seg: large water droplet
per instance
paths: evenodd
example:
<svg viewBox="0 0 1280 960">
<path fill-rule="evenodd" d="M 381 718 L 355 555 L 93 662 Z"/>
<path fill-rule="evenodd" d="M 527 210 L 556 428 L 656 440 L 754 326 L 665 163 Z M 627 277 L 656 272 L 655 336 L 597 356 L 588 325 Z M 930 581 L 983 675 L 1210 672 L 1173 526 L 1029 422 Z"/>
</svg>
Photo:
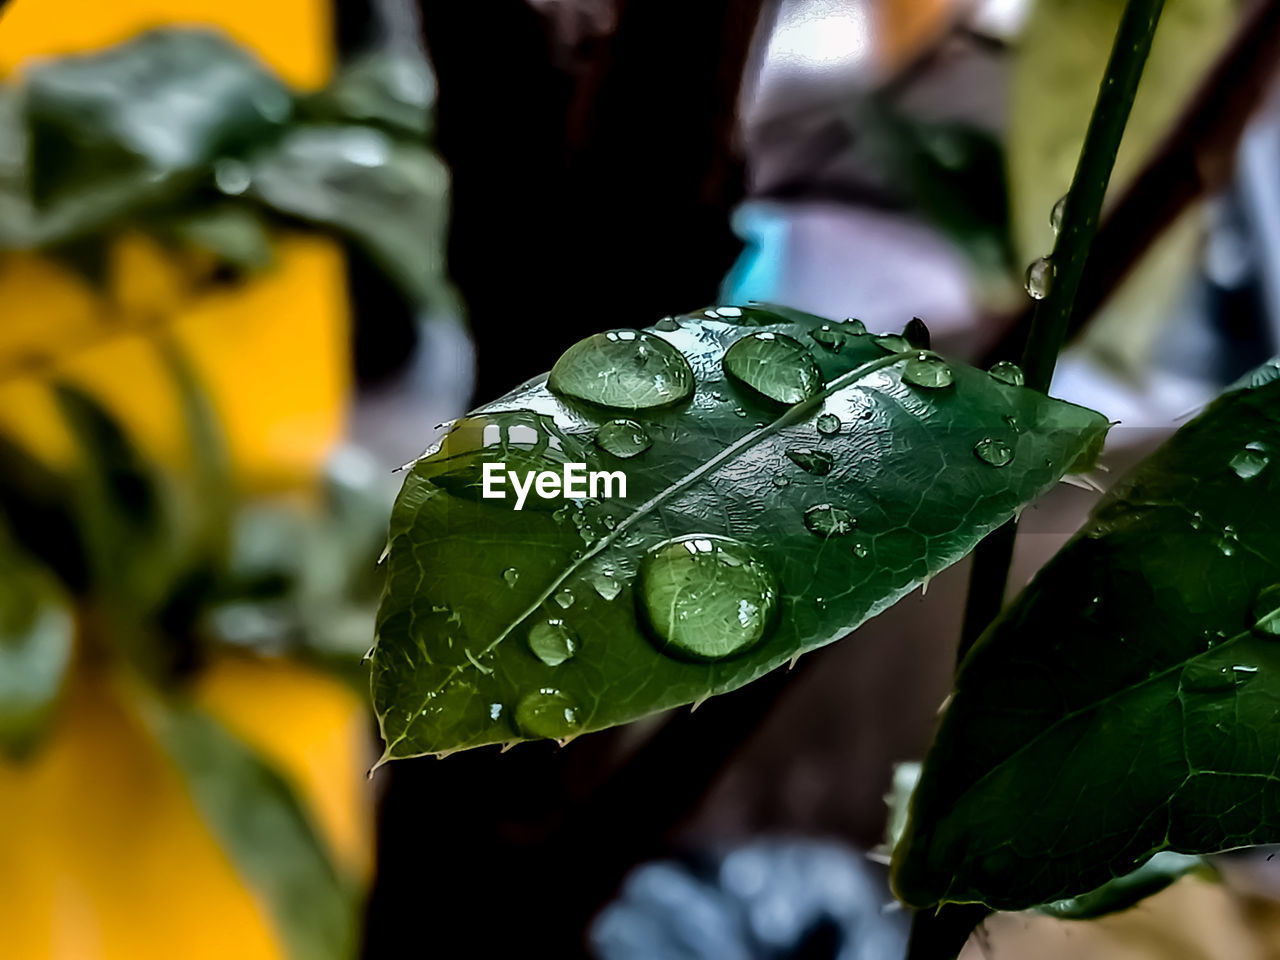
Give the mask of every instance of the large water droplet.
<svg viewBox="0 0 1280 960">
<path fill-rule="evenodd" d="M 938 389 L 950 386 L 953 382 L 952 370 L 946 362 L 936 355 L 922 352 L 908 360 L 904 366 L 902 377 L 903 381 L 914 386 L 929 389 Z"/>
<path fill-rule="evenodd" d="M 847 535 L 856 527 L 856 520 L 848 511 L 828 503 L 811 506 L 804 512 L 804 524 L 809 531 L 825 538 Z"/>
<path fill-rule="evenodd" d="M 623 584 L 609 572 L 601 572 L 592 577 L 591 583 L 597 594 L 606 601 L 612 601 L 622 592 Z"/>
<path fill-rule="evenodd" d="M 1055 270 L 1054 265 L 1047 257 L 1039 257 L 1028 266 L 1025 276 L 1025 287 L 1029 296 L 1037 300 L 1043 299 L 1049 292 Z"/>
<path fill-rule="evenodd" d="M 1252 442 L 1230 460 L 1230 468 L 1242 479 L 1251 479 L 1264 471 L 1269 463 L 1268 449 L 1264 443 Z"/>
<path fill-rule="evenodd" d="M 1259 633 L 1269 636 L 1280 637 L 1280 583 L 1260 589 L 1252 607 L 1252 613 L 1254 621 L 1254 629 Z"/>
<path fill-rule="evenodd" d="M 1013 450 L 1010 445 L 1001 440 L 987 437 L 981 440 L 974 446 L 974 453 L 980 460 L 994 467 L 1004 467 L 1013 460 Z"/>
<path fill-rule="evenodd" d="M 648 449 L 652 444 L 652 439 L 640 423 L 629 419 L 614 419 L 602 425 L 596 432 L 595 441 L 603 450 L 617 457 L 625 459 L 636 456 Z"/>
<path fill-rule="evenodd" d="M 894 334 L 884 334 L 874 337 L 873 342 L 886 351 L 892 353 L 901 353 L 909 351 L 911 347 L 904 337 Z"/>
<path fill-rule="evenodd" d="M 921 318 L 913 317 L 904 327 L 902 335 L 910 347 L 922 350 L 928 350 L 931 346 L 931 335 L 927 326 Z"/>
<path fill-rule="evenodd" d="M 1050 225 L 1055 237 L 1060 233 L 1062 226 L 1067 196 L 1063 195 L 1054 204 L 1051 210 L 1049 221 Z"/>
<path fill-rule="evenodd" d="M 1020 366 L 1009 361 L 998 361 L 987 371 L 994 380 L 1013 386 L 1023 386 L 1025 382 L 1025 376 Z"/>
<path fill-rule="evenodd" d="M 556 394 L 602 406 L 628 410 L 650 409 L 669 406 L 687 399 L 693 393 L 694 375 L 686 359 L 670 344 L 658 337 L 635 330 L 622 329 L 593 335 L 574 344 L 558 359 L 549 376 L 548 386 Z"/>
<path fill-rule="evenodd" d="M 523 697 L 519 702 L 514 713 L 515 724 L 525 736 L 559 739 L 571 736 L 580 730 L 581 721 L 576 703 L 563 693 L 553 688 L 542 688 Z"/>
<path fill-rule="evenodd" d="M 661 543 L 646 555 L 640 567 L 638 597 L 642 612 L 660 650 L 675 657 L 702 661 L 717 660 L 743 652 L 759 642 L 770 631 L 778 605 L 778 587 L 772 572 L 748 545 L 729 538 L 693 535 Z"/>
<path fill-rule="evenodd" d="M 502 572 L 502 576 L 505 582 L 510 586 L 515 586 L 519 579 L 519 572 L 517 568 L 513 567 L 508 567 Z"/>
<path fill-rule="evenodd" d="M 557 604 L 563 609 L 568 609 L 573 606 L 575 599 L 574 594 L 568 589 L 563 589 L 555 594 L 554 599 Z"/>
<path fill-rule="evenodd" d="M 810 448 L 795 448 L 786 450 L 786 456 L 801 469 L 816 476 L 825 476 L 830 473 L 834 463 L 834 457 L 827 452 Z"/>
<path fill-rule="evenodd" d="M 575 635 L 565 624 L 563 620 L 553 619 L 538 622 L 530 630 L 528 636 L 528 644 L 531 651 L 547 666 L 556 666 L 572 658 L 577 649 L 577 640 Z"/>
<path fill-rule="evenodd" d="M 730 376 L 776 402 L 792 404 L 807 400 L 821 391 L 824 385 L 822 374 L 812 355 L 797 341 L 785 335 L 765 332 L 749 335 L 732 344 L 723 358 L 724 369 Z"/>
<path fill-rule="evenodd" d="M 840 430 L 842 425 L 839 417 L 831 413 L 823 413 L 816 418 L 816 428 L 820 434 L 827 436 L 837 434 Z"/>
</svg>

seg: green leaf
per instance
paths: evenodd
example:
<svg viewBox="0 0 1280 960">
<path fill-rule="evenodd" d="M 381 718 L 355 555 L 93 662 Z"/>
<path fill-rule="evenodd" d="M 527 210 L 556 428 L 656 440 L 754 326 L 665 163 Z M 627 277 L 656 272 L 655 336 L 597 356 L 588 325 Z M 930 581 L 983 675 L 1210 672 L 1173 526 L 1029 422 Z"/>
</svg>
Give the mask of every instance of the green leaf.
<svg viewBox="0 0 1280 960">
<path fill-rule="evenodd" d="M 251 164 L 249 193 L 284 214 L 335 229 L 360 245 L 414 303 L 425 306 L 444 295 L 444 242 L 447 219 L 449 177 L 444 165 L 427 147 L 400 142 L 375 127 L 310 124 L 292 128 L 277 145 L 257 155 Z"/>
<path fill-rule="evenodd" d="M 196 806 L 246 882 L 264 901 L 292 960 L 339 960 L 355 956 L 358 929 L 353 898 L 336 871 L 318 835 L 287 781 L 248 747 L 207 714 L 193 708 L 149 700 L 144 714 L 153 732 L 185 777 Z"/>
<path fill-rule="evenodd" d="M 271 237 L 266 223 L 258 211 L 246 205 L 233 204 L 228 202 L 209 207 L 181 216 L 168 225 L 161 227 L 161 231 L 181 243 L 213 254 L 220 261 L 242 271 L 258 271 L 270 266 L 274 259 Z"/>
<path fill-rule="evenodd" d="M 982 902 L 998 909 L 1019 909 L 1081 895 L 1137 867 L 1162 850 L 1196 855 L 1280 839 L 1280 782 L 1275 773 L 1280 743 L 1280 496 L 1280 397 L 1280 381 L 1259 375 L 1259 387 L 1231 390 L 1116 485 L 1095 510 L 1091 522 L 1045 567 L 1012 607 L 983 635 L 960 668 L 956 690 L 924 769 L 906 836 L 896 852 L 895 884 L 904 901 L 922 907 L 943 901 Z"/>
<path fill-rule="evenodd" d="M 362 55 L 345 68 L 329 87 L 309 99 L 305 104 L 306 112 L 317 119 L 383 126 L 392 132 L 421 139 L 429 133 L 436 90 L 435 78 L 428 61 L 415 50 L 381 49 Z"/>
<path fill-rule="evenodd" d="M 46 728 L 63 687 L 71 661 L 76 623 L 66 593 L 47 571 L 29 561 L 0 530 L 0 753 L 19 758 L 32 751 Z"/>
<path fill-rule="evenodd" d="M 25 77 L 26 114 L 31 136 L 32 189 L 37 206 L 46 207 L 55 199 L 70 200 L 83 190 L 95 191 L 109 182 L 145 182 L 149 176 L 208 167 L 216 157 L 257 144 L 287 121 L 292 112 L 292 99 L 286 88 L 247 52 L 219 34 L 203 30 L 156 29 L 99 52 L 48 61 L 33 67 Z"/>
<path fill-rule="evenodd" d="M 1038 908 L 1040 912 L 1062 919 L 1088 920 L 1124 911 L 1167 888 L 1183 877 L 1197 875 L 1207 879 L 1216 878 L 1216 871 L 1201 857 L 1165 851 L 1156 854 L 1135 871 L 1117 878 L 1086 894 L 1049 903 Z"/>
<path fill-rule="evenodd" d="M 861 323 L 834 324 L 785 308 L 724 307 L 659 323 L 646 334 L 598 335 L 571 348 L 552 371 L 458 422 L 435 450 L 410 470 L 392 516 L 387 590 L 379 614 L 371 684 L 390 759 L 536 737 L 566 738 L 737 688 L 803 653 L 839 638 L 959 558 L 1099 445 L 1108 425 L 1101 416 L 918 351 L 901 352 L 903 338 L 864 335 Z M 626 496 L 544 500 L 532 492 L 524 509 L 482 496 L 483 466 L 502 461 L 512 470 L 559 470 L 566 461 L 627 475 Z M 604 390 L 640 409 L 610 409 L 557 397 L 548 384 L 581 395 Z M 813 394 L 793 406 L 768 400 L 751 382 L 776 395 Z M 903 382 L 908 366 L 917 382 L 954 381 L 932 389 Z M 680 536 L 695 538 L 655 554 L 656 545 Z"/>
</svg>

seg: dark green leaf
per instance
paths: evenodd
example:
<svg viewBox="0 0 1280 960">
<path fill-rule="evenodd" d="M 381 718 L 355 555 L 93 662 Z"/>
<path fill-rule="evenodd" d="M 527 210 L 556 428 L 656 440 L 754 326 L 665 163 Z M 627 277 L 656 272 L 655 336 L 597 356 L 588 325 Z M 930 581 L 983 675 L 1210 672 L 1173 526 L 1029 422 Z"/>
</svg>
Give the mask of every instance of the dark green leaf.
<svg viewBox="0 0 1280 960">
<path fill-rule="evenodd" d="M 328 88 L 311 98 L 306 104 L 307 112 L 318 119 L 378 125 L 390 130 L 419 138 L 425 137 L 431 127 L 431 110 L 435 100 L 436 84 L 430 65 L 417 51 L 384 49 L 365 54 L 346 67 Z"/>
<path fill-rule="evenodd" d="M 245 881 L 265 902 L 292 960 L 340 960 L 356 955 L 357 925 L 352 895 L 339 877 L 321 841 L 289 784 L 257 755 L 208 715 L 190 707 L 151 703 L 146 713 L 150 726 L 187 781 L 197 808 Z"/>
<path fill-rule="evenodd" d="M 212 253 L 221 262 L 243 271 L 255 271 L 270 266 L 273 261 L 272 241 L 267 225 L 261 215 L 252 207 L 242 204 L 224 203 L 182 216 L 173 221 L 165 231 L 182 244 Z"/>
<path fill-rule="evenodd" d="M 292 99 L 285 87 L 248 53 L 219 34 L 202 30 L 156 29 L 103 51 L 48 61 L 34 67 L 26 74 L 26 112 L 31 134 L 32 188 L 37 205 L 44 207 L 55 199 L 69 200 L 91 183 L 95 191 L 104 183 L 207 167 L 216 157 L 258 143 L 287 120 L 292 112 Z"/>
<path fill-rule="evenodd" d="M 282 213 L 337 230 L 359 245 L 417 305 L 426 306 L 443 295 L 444 245 L 448 199 L 448 173 L 439 159 L 424 146 L 402 143 L 374 127 L 306 125 L 291 129 L 278 145 L 258 155 L 251 166 L 249 193 Z"/>
<path fill-rule="evenodd" d="M 371 685 L 391 758 L 540 736 L 565 738 L 737 688 L 805 652 L 839 638 L 956 560 L 1098 446 L 1108 425 L 1099 415 L 1005 383 L 959 363 L 949 365 L 950 384 L 933 390 L 903 382 L 902 370 L 918 353 L 891 353 L 903 339 L 865 336 L 859 323 L 829 324 L 797 311 L 730 307 L 663 321 L 640 340 L 594 341 L 571 348 L 550 377 L 562 390 L 619 392 L 649 409 L 606 409 L 556 397 L 541 377 L 456 424 L 438 448 L 411 469 L 392 516 L 387 590 L 380 613 Z M 544 501 L 533 492 L 525 509 L 515 512 L 513 499 L 483 499 L 476 485 L 486 462 L 556 469 L 566 461 L 627 475 L 626 497 Z M 817 395 L 792 407 L 768 400 L 747 383 L 781 394 L 810 383 L 816 363 Z M 787 454 L 806 448 L 831 453 L 831 469 L 806 472 Z M 636 423 L 652 444 L 636 444 L 630 426 L 593 443 L 600 426 L 619 417 Z M 749 339 L 735 377 L 726 377 L 721 362 L 731 344 Z M 688 547 L 651 554 L 660 541 L 695 535 Z M 774 364 L 767 355 L 770 336 L 788 359 Z M 931 383 L 945 379 L 929 355 L 924 355 Z M 666 643 L 652 639 L 667 620 Z M 648 592 L 636 583 L 643 564 Z M 693 397 L 678 400 L 689 379 Z"/>
<path fill-rule="evenodd" d="M 76 625 L 68 597 L 51 575 L 18 551 L 0 529 L 0 753 L 22 757 L 34 747 L 50 719 L 71 662 Z"/>
<path fill-rule="evenodd" d="M 1046 566 L 1013 606 L 981 638 L 961 667 L 955 693 L 917 790 L 909 829 L 896 854 L 896 886 L 905 901 L 923 907 L 942 901 L 979 901 L 1000 909 L 1019 909 L 1084 894 L 1115 877 L 1127 874 L 1161 850 L 1197 854 L 1280 840 L 1280 781 L 1275 774 L 1280 738 L 1280 601 L 1280 453 L 1280 380 L 1226 394 L 1120 482 L 1095 510 L 1091 523 Z"/>
</svg>

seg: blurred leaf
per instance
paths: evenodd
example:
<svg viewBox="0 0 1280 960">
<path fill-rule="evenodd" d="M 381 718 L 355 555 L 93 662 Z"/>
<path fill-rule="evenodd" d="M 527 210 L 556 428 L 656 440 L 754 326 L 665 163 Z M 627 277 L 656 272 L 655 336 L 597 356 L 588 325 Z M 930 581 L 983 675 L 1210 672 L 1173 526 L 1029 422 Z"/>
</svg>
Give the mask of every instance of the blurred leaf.
<svg viewBox="0 0 1280 960">
<path fill-rule="evenodd" d="M 998 909 L 1020 909 L 1083 894 L 1136 868 L 1163 849 L 1194 855 L 1280 840 L 1280 783 L 1275 774 L 1280 747 L 1280 395 L 1280 379 L 1228 392 L 1117 484 L 1095 509 L 1090 523 L 1046 565 L 1014 604 L 984 634 L 961 666 L 955 691 L 916 792 L 908 831 L 895 856 L 897 890 L 907 902 L 924 908 L 940 901 L 981 902 Z"/>
<path fill-rule="evenodd" d="M 266 223 L 259 213 L 247 205 L 228 202 L 180 216 L 164 231 L 180 243 L 211 253 L 221 262 L 246 272 L 260 270 L 270 266 L 273 261 L 271 237 Z"/>
<path fill-rule="evenodd" d="M 410 469 L 392 515 L 386 592 L 379 613 L 371 684 L 390 759 L 538 737 L 565 738 L 736 689 L 801 654 L 838 639 L 968 553 L 979 540 L 1095 451 L 1108 427 L 1101 415 L 999 380 L 971 367 L 906 350 L 901 336 L 874 337 L 857 324 L 835 324 L 786 308 L 719 307 L 608 340 L 603 334 L 570 348 L 548 380 L 542 376 L 456 423 L 437 448 Z M 502 462 L 508 470 L 558 470 L 565 462 L 586 463 L 589 471 L 625 471 L 626 496 L 531 499 L 518 513 L 511 500 L 483 499 L 478 486 L 485 465 Z M 776 402 L 725 372 L 726 353 L 742 342 L 748 352 L 775 343 L 783 355 L 739 371 L 784 385 L 813 376 L 801 403 Z M 638 378 L 611 410 L 571 399 L 573 389 L 625 383 Z M 660 407 L 646 406 L 649 395 L 670 383 L 687 383 L 689 392 Z M 645 601 L 643 570 L 663 544 L 653 600 Z M 903 380 L 908 363 L 917 378 L 947 374 L 933 389 Z M 646 620 L 672 608 L 667 640 Z M 679 645 L 706 642 L 706 654 Z"/>
<path fill-rule="evenodd" d="M 282 213 L 337 230 L 362 247 L 415 304 L 426 306 L 444 296 L 444 245 L 448 203 L 448 173 L 439 159 L 425 147 L 398 142 L 379 129 L 360 126 L 303 125 L 291 129 L 277 145 L 256 155 L 251 164 L 251 194 Z"/>
<path fill-rule="evenodd" d="M 1070 183 L 1123 4 L 1117 0 L 1038 0 L 1017 45 L 1013 71 L 1007 157 L 1013 233 L 1018 263 L 1024 265 L 1053 248 L 1050 212 Z M 1240 8 L 1234 0 L 1167 0 L 1112 174 L 1110 196 L 1122 190 L 1159 145 L 1225 43 Z M 1168 308 L 1193 268 L 1200 219 L 1193 214 L 1167 235 L 1138 266 L 1091 326 L 1090 343 L 1114 365 L 1130 370 L 1140 369 L 1168 314 Z"/>
<path fill-rule="evenodd" d="M 383 49 L 364 54 L 343 69 L 330 86 L 306 101 L 305 108 L 309 114 L 319 120 L 375 125 L 421 139 L 430 132 L 436 89 L 435 77 L 427 60 L 414 51 Z"/>
<path fill-rule="evenodd" d="M 105 50 L 86 55 L 60 58 L 35 65 L 25 76 L 26 113 L 31 133 L 32 191 L 38 207 L 48 207 L 53 200 L 71 201 L 87 190 L 98 191 L 103 184 L 146 183 L 147 176 L 208 167 L 218 155 L 238 152 L 261 142 L 290 118 L 293 104 L 288 90 L 251 55 L 216 32 L 186 29 L 156 29 Z"/>
<path fill-rule="evenodd" d="M 289 783 L 259 756 L 206 713 L 190 707 L 149 701 L 145 715 L 152 730 L 185 778 L 199 811 L 245 881 L 263 899 L 292 960 L 341 960 L 355 956 L 359 934 L 353 894 L 340 879 L 324 845 Z"/>
<path fill-rule="evenodd" d="M 50 720 L 54 706 L 62 690 L 74 650 L 75 620 L 67 594 L 47 572 L 32 563 L 0 532 L 0 753 L 21 758 L 34 748 Z"/>
<path fill-rule="evenodd" d="M 71 486 L 65 477 L 49 468 L 7 437 L 0 435 L 0 514 L 17 543 L 52 569 L 71 592 L 82 593 L 88 585 L 89 565 L 83 533 L 79 528 L 72 501 Z"/>
</svg>

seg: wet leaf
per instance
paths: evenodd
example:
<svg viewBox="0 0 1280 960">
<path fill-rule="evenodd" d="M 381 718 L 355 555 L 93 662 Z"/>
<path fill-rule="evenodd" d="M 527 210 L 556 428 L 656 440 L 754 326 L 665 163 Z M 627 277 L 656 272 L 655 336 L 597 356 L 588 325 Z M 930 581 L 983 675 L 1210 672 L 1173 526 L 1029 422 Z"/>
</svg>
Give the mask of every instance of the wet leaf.
<svg viewBox="0 0 1280 960">
<path fill-rule="evenodd" d="M 978 901 L 999 909 L 1019 909 L 1082 895 L 1136 868 L 1161 850 L 1200 854 L 1280 840 L 1280 783 L 1275 774 L 1280 728 L 1280 463 L 1280 382 L 1259 376 L 1260 385 L 1229 391 L 1121 481 L 1096 508 L 1091 521 L 1047 566 L 975 646 L 961 667 L 956 690 L 916 792 L 910 827 L 897 852 L 895 878 L 899 894 L 912 905 Z"/>
<path fill-rule="evenodd" d="M 388 130 L 422 138 L 430 131 L 436 89 L 435 77 L 427 60 L 414 50 L 380 49 L 361 56 L 345 67 L 331 85 L 306 103 L 307 113 L 320 119 L 379 125 Z"/>
<path fill-rule="evenodd" d="M 440 445 L 410 470 L 392 516 L 387 590 L 379 614 L 371 683 L 390 759 L 532 737 L 566 738 L 739 687 L 802 653 L 837 639 L 967 553 L 983 537 L 1097 448 L 1107 428 L 1103 417 L 952 363 L 950 384 L 927 389 L 902 381 L 903 367 L 921 351 L 890 352 L 902 339 L 866 336 L 860 323 L 834 324 L 785 308 L 721 307 L 571 347 L 554 370 L 456 423 Z M 556 471 L 575 461 L 596 472 L 625 472 L 625 497 L 603 488 L 567 500 L 530 493 L 524 507 L 483 495 L 485 465 Z M 598 430 L 622 415 L 639 424 L 653 443 L 635 456 L 616 457 L 594 441 Z M 815 449 L 831 454 L 830 470 L 807 470 L 787 453 Z M 723 362 L 731 344 L 750 339 L 728 377 Z M 626 410 L 565 398 L 603 396 Z M 984 441 L 1008 456 L 980 457 Z M 809 397 L 791 407 L 769 396 Z"/>
</svg>

